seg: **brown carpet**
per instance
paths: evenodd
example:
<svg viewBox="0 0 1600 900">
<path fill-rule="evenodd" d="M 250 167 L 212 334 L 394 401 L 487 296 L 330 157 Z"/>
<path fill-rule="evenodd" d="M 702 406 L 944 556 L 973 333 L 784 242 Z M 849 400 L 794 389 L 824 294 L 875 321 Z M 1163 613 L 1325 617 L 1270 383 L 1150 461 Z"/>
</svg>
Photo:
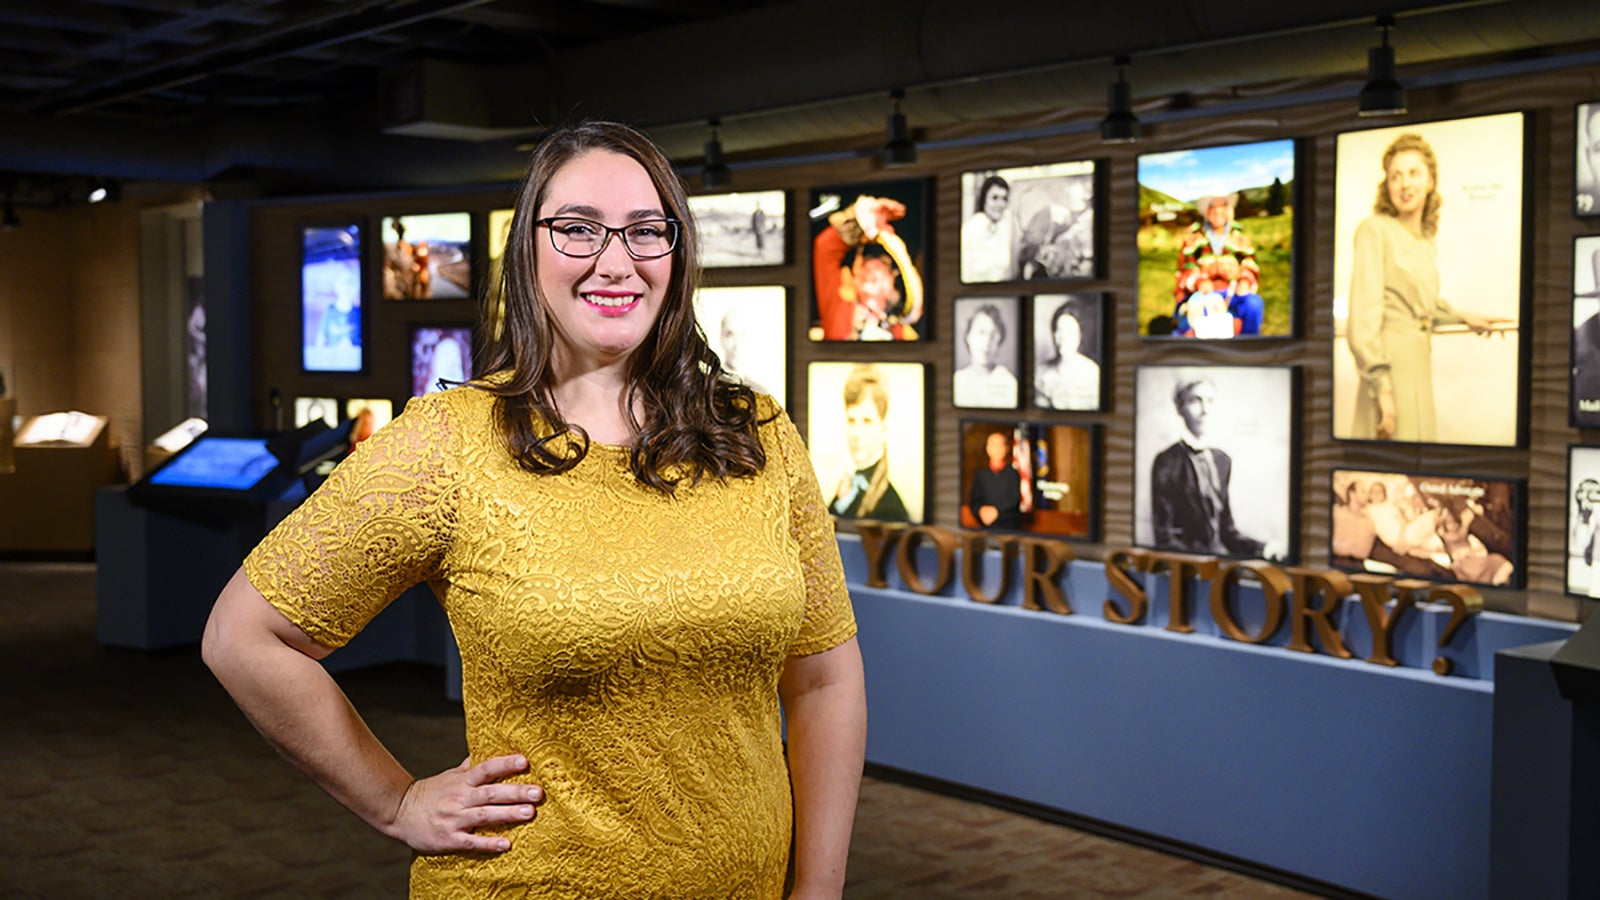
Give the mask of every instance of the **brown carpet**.
<svg viewBox="0 0 1600 900">
<path fill-rule="evenodd" d="M 195 647 L 153 654 L 102 648 L 94 640 L 94 567 L 75 563 L 0 563 L 0 853 L 0 898 L 195 897 L 404 897 L 409 850 L 371 831 L 274 755 L 205 670 Z M 863 786 L 846 890 L 847 898 L 1287 898 L 1310 896 L 1241 875 L 960 799 L 870 777 Z M 411 771 L 437 771 L 464 756 L 460 706 L 444 699 L 440 669 L 397 664 L 342 675 L 340 682 L 378 735 Z"/>
</svg>

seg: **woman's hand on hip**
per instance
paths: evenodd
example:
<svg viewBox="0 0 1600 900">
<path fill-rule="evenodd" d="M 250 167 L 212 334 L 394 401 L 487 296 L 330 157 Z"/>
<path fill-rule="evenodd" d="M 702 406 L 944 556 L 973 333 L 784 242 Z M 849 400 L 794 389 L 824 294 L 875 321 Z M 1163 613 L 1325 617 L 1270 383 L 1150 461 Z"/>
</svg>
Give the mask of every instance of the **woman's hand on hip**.
<svg viewBox="0 0 1600 900">
<path fill-rule="evenodd" d="M 503 783 L 500 779 L 528 770 L 527 760 L 518 754 L 490 758 L 474 766 L 469 756 L 459 765 L 434 776 L 413 782 L 402 797 L 392 828 L 393 835 L 421 854 L 473 852 L 500 853 L 510 849 L 509 838 L 476 834 L 478 828 L 532 821 L 545 798 L 542 788 L 536 785 Z"/>
</svg>

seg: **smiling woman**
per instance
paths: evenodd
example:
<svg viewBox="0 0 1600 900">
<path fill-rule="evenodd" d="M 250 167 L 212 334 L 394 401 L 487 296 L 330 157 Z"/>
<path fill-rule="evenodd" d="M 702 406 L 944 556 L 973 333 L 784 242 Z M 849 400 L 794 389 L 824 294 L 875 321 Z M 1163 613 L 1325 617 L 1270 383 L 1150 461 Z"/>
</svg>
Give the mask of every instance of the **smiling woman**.
<svg viewBox="0 0 1600 900">
<path fill-rule="evenodd" d="M 665 156 L 636 130 L 597 122 L 555 132 L 536 151 L 518 196 L 503 267 L 504 327 L 489 349 L 481 379 L 414 400 L 254 550 L 217 602 L 203 642 L 204 658 L 267 739 L 366 822 L 413 848 L 412 896 L 459 898 L 511 893 L 560 898 L 607 896 L 780 898 L 791 869 L 796 897 L 840 897 L 865 743 L 865 697 L 853 616 L 829 516 L 798 432 L 775 402 L 724 373 L 693 318 L 697 247 L 684 191 Z M 461 652 L 468 759 L 435 776 L 413 779 L 364 726 L 317 661 L 352 638 L 392 597 L 425 580 L 440 597 Z"/>
</svg>

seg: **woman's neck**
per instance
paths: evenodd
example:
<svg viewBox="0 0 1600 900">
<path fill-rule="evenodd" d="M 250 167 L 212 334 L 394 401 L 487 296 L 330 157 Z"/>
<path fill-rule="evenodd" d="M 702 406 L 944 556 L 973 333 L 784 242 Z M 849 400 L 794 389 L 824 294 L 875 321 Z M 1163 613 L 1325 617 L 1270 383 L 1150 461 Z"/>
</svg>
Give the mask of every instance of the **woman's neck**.
<svg viewBox="0 0 1600 900">
<path fill-rule="evenodd" d="M 608 444 L 624 445 L 631 444 L 635 436 L 634 426 L 626 410 L 627 381 L 620 367 L 598 369 L 559 379 L 551 392 L 562 418 L 570 424 L 581 427 L 592 440 Z"/>
</svg>

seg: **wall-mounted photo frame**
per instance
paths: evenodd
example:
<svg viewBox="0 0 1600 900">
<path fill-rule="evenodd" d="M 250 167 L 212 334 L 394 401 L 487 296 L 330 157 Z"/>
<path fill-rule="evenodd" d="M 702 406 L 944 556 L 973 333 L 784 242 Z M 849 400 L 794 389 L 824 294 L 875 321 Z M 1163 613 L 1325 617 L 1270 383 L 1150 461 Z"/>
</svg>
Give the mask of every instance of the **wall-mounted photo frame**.
<svg viewBox="0 0 1600 900">
<path fill-rule="evenodd" d="M 382 295 L 385 300 L 419 300 L 465 298 L 472 296 L 473 285 L 471 213 L 457 212 L 384 217 L 380 222 L 383 244 Z"/>
<path fill-rule="evenodd" d="M 963 528 L 1004 533 L 1038 534 L 1090 541 L 1097 539 L 1097 490 L 1100 482 L 1098 426 L 1018 422 L 1014 420 L 964 420 L 960 426 L 961 493 L 960 522 Z"/>
<path fill-rule="evenodd" d="M 1506 588 L 1522 586 L 1523 487 L 1520 481 L 1445 474 L 1335 468 L 1331 475 L 1330 561 L 1336 569 Z"/>
<path fill-rule="evenodd" d="M 419 324 L 409 326 L 409 356 L 411 376 L 411 396 L 418 396 L 443 390 L 469 380 L 475 374 L 473 369 L 474 329 L 468 324 L 439 325 L 435 324 Z"/>
<path fill-rule="evenodd" d="M 1569 424 L 1576 428 L 1600 428 L 1600 234 L 1574 238 L 1572 278 L 1573 291 L 1572 308 L 1572 335 L 1570 357 Z"/>
<path fill-rule="evenodd" d="M 700 237 L 701 263 L 704 268 L 730 268 L 786 265 L 789 261 L 788 214 L 787 191 L 769 190 L 694 196 L 688 198 Z"/>
<path fill-rule="evenodd" d="M 1575 111 L 1575 154 L 1573 215 L 1581 217 L 1600 216 L 1600 99 L 1577 104 Z"/>
<path fill-rule="evenodd" d="M 838 517 L 921 523 L 928 519 L 926 365 L 919 363 L 810 362 L 807 371 L 807 444 L 829 511 Z"/>
<path fill-rule="evenodd" d="M 1055 281 L 1091 279 L 1097 276 L 1099 258 L 1095 210 L 1097 205 L 1095 162 L 1084 160 L 1033 166 L 970 171 L 962 173 L 961 280 L 968 284 L 1042 280 Z"/>
<path fill-rule="evenodd" d="M 1106 295 L 1102 293 L 1038 294 L 1031 301 L 1032 314 L 1033 356 L 1031 401 L 1034 408 L 1063 411 L 1098 411 L 1104 408 L 1105 387 L 1103 362 L 1106 358 L 1106 333 L 1101 324 L 1106 321 Z"/>
<path fill-rule="evenodd" d="M 929 340 L 933 291 L 929 278 L 932 272 L 928 220 L 928 179 L 898 180 L 812 188 L 808 210 L 809 236 L 812 243 L 812 300 L 809 335 L 812 341 L 916 341 Z"/>
<path fill-rule="evenodd" d="M 1297 371 L 1294 367 L 1140 365 L 1135 370 L 1134 495 L 1135 544 L 1160 550 L 1229 557 L 1291 561 L 1296 558 L 1295 499 L 1297 449 L 1295 436 Z"/>
<path fill-rule="evenodd" d="M 330 428 L 336 428 L 340 420 L 340 405 L 335 398 L 301 396 L 294 399 L 294 427 L 298 429 L 314 421 L 322 421 Z"/>
<path fill-rule="evenodd" d="M 737 377 L 758 393 L 767 393 L 787 406 L 787 387 L 789 320 L 788 288 L 776 285 L 727 287 L 703 287 L 697 291 L 694 302 L 696 318 L 713 352 L 717 354 L 726 372 Z"/>
<path fill-rule="evenodd" d="M 1021 371 L 1022 325 L 1020 297 L 967 297 L 954 299 L 952 306 L 954 366 L 952 376 L 952 405 L 959 408 L 1017 409 L 1020 400 L 1020 389 L 1017 373 Z"/>
<path fill-rule="evenodd" d="M 345 401 L 345 417 L 356 421 L 351 431 L 352 443 L 359 443 L 389 423 L 393 417 L 393 402 L 385 398 L 350 398 Z"/>
<path fill-rule="evenodd" d="M 1525 175 L 1526 115 L 1517 112 L 1344 133 L 1337 136 L 1333 249 L 1332 436 L 1344 440 L 1511 447 L 1522 445 L 1526 389 L 1524 320 L 1528 287 Z"/>
<path fill-rule="evenodd" d="M 1600 600 L 1600 446 L 1569 445 L 1567 464 L 1566 519 L 1567 525 L 1565 590 L 1566 594 Z"/>
<path fill-rule="evenodd" d="M 302 228 L 301 285 L 301 370 L 308 373 L 364 372 L 362 281 L 362 225 L 351 223 L 333 226 L 309 226 Z"/>
<path fill-rule="evenodd" d="M 1296 298 L 1295 246 L 1298 173 L 1297 141 L 1279 140 L 1145 154 L 1138 157 L 1139 217 L 1138 233 L 1138 328 L 1141 336 L 1213 339 L 1294 337 Z"/>
</svg>

